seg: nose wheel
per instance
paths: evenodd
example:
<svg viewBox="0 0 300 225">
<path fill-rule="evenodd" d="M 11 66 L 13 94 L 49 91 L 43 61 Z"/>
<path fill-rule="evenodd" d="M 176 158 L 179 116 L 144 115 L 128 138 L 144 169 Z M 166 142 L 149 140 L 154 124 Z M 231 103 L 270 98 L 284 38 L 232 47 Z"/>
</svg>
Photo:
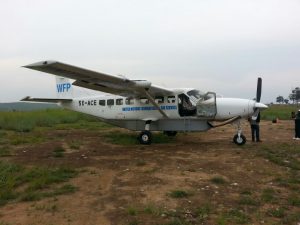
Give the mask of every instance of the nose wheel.
<svg viewBox="0 0 300 225">
<path fill-rule="evenodd" d="M 242 134 L 238 135 L 240 134 L 236 134 L 233 138 L 233 142 L 238 145 L 244 145 L 246 142 L 246 137 Z"/>
<path fill-rule="evenodd" d="M 246 142 L 246 138 L 242 133 L 241 124 L 239 119 L 237 122 L 237 130 L 238 130 L 236 135 L 234 135 L 233 140 L 234 143 L 238 145 L 244 145 Z"/>
</svg>

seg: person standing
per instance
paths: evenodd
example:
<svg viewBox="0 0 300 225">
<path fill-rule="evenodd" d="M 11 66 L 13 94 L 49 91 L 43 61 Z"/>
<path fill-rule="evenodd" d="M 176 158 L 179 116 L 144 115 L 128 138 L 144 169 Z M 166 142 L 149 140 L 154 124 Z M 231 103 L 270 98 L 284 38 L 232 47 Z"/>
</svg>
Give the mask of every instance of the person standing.
<svg viewBox="0 0 300 225">
<path fill-rule="evenodd" d="M 294 139 L 295 139 L 299 140 L 300 138 L 300 110 L 298 110 L 298 111 L 295 118 L 295 135 Z"/>
<path fill-rule="evenodd" d="M 259 125 L 260 121 L 260 112 L 259 112 L 257 117 L 255 118 L 251 117 L 250 120 L 251 129 L 252 139 L 253 142 L 261 142 L 260 137 L 260 129 Z"/>
</svg>

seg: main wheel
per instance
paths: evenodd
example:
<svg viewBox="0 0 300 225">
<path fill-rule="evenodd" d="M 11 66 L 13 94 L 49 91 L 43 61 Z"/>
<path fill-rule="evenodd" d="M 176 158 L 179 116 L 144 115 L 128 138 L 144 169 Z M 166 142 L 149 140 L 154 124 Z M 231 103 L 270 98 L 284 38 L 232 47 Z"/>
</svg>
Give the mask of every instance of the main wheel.
<svg viewBox="0 0 300 225">
<path fill-rule="evenodd" d="M 177 132 L 178 131 L 164 131 L 163 133 L 166 135 L 171 137 L 176 136 Z"/>
<path fill-rule="evenodd" d="M 246 142 L 246 137 L 245 136 L 241 134 L 240 137 L 237 133 L 233 138 L 234 143 L 238 145 L 244 145 Z"/>
<path fill-rule="evenodd" d="M 146 131 L 142 131 L 139 136 L 139 138 L 138 138 L 140 143 L 146 145 L 150 145 L 152 141 L 152 135 L 150 131 L 144 130 Z"/>
</svg>

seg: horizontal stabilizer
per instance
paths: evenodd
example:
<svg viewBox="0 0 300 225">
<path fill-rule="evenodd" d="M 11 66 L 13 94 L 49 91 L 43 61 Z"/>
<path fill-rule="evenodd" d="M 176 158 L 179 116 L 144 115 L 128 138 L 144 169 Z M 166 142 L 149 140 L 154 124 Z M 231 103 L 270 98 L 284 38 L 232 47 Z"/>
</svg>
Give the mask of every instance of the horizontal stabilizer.
<svg viewBox="0 0 300 225">
<path fill-rule="evenodd" d="M 57 99 L 51 98 L 33 98 L 29 96 L 28 96 L 24 98 L 19 101 L 34 102 L 55 103 L 63 103 L 72 102 L 72 99 L 61 99 L 55 98 Z"/>
</svg>

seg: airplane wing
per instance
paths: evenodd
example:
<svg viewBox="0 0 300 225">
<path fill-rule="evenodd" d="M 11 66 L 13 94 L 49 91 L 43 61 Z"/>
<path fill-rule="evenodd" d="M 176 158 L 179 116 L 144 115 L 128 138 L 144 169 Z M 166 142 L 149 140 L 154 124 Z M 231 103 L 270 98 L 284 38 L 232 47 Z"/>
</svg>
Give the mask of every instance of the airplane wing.
<svg viewBox="0 0 300 225">
<path fill-rule="evenodd" d="M 125 77 L 121 76 L 115 76 L 93 71 L 62 63 L 57 61 L 43 61 L 23 66 L 27 68 L 44 72 L 76 80 L 73 85 L 90 89 L 113 94 L 122 96 L 127 97 L 145 97 L 144 89 L 152 96 L 163 95 L 169 95 L 173 94 L 172 90 L 153 85 L 149 81 L 145 80 L 130 80 Z"/>
<path fill-rule="evenodd" d="M 59 103 L 64 102 L 64 103 L 68 102 L 72 102 L 72 99 L 62 99 L 46 98 L 33 98 L 28 96 L 20 100 L 21 101 L 33 102 L 48 103 Z"/>
</svg>

